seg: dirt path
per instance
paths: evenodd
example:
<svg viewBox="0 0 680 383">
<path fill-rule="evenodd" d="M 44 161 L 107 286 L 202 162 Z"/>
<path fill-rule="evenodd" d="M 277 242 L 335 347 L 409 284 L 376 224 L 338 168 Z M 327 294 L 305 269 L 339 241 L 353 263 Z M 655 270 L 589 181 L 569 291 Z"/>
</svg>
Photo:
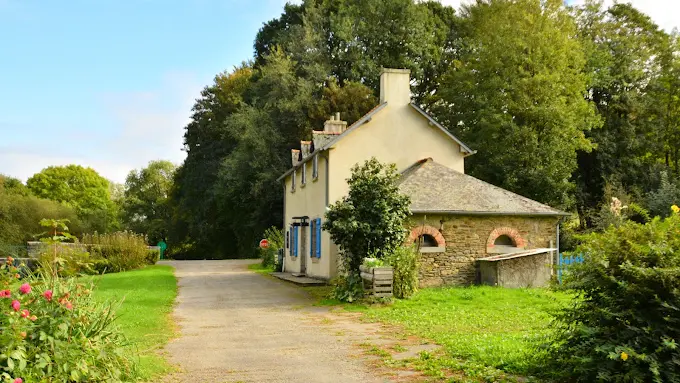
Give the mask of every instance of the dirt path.
<svg viewBox="0 0 680 383">
<path fill-rule="evenodd" d="M 175 261 L 167 263 L 175 267 L 180 289 L 175 313 L 180 329 L 180 337 L 169 344 L 166 349 L 172 362 L 180 366 L 181 371 L 163 381 L 170 382 L 233 382 L 378 383 L 390 381 L 380 372 L 369 367 L 356 344 L 379 341 L 379 325 L 354 323 L 350 320 L 340 323 L 324 309 L 310 306 L 311 300 L 305 291 L 295 286 L 248 271 L 246 266 L 254 261 L 232 260 L 228 261 Z"/>
</svg>

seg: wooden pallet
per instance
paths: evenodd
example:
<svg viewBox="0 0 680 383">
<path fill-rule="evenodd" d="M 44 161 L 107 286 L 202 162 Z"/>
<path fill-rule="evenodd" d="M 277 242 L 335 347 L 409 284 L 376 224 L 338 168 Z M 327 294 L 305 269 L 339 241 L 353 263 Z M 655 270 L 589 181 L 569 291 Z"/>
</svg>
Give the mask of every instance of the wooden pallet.
<svg viewBox="0 0 680 383">
<path fill-rule="evenodd" d="M 370 268 L 361 266 L 360 269 L 366 293 L 376 297 L 391 297 L 393 294 L 393 271 L 392 267 L 376 267 Z"/>
</svg>

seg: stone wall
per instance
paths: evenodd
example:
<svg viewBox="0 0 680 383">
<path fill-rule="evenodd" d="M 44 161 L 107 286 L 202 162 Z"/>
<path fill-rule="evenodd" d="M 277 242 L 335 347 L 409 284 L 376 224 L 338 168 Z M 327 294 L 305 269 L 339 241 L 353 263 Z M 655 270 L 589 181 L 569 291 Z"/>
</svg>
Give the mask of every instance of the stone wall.
<svg viewBox="0 0 680 383">
<path fill-rule="evenodd" d="M 522 239 L 524 248 L 528 249 L 549 247 L 551 242 L 556 243 L 556 233 L 557 217 L 486 216 L 432 215 L 414 215 L 409 222 L 409 229 L 416 229 L 421 226 L 426 225 L 436 228 L 442 235 L 445 241 L 445 252 L 421 252 L 419 278 L 421 287 L 426 287 L 444 285 L 469 285 L 479 282 L 476 259 L 486 257 L 493 254 L 488 252 L 487 243 L 494 232 L 505 232 L 511 229 Z"/>
</svg>

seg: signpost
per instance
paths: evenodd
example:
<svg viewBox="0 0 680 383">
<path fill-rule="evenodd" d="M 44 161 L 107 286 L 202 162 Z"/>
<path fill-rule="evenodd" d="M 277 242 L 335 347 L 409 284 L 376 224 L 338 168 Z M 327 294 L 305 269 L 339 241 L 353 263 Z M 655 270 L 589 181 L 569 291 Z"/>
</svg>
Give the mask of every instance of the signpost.
<svg viewBox="0 0 680 383">
<path fill-rule="evenodd" d="M 268 249 L 269 247 L 269 241 L 266 239 L 262 239 L 259 243 L 259 247 L 263 249 Z"/>
</svg>

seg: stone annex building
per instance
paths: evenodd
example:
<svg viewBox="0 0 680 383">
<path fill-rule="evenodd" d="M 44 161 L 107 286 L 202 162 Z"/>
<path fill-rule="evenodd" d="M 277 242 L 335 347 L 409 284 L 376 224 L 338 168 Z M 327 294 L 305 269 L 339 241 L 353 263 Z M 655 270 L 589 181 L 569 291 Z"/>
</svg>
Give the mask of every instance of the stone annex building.
<svg viewBox="0 0 680 383">
<path fill-rule="evenodd" d="M 410 242 L 420 241 L 421 263 L 420 286 L 484 283 L 514 287 L 545 284 L 549 280 L 555 253 L 560 218 L 566 214 L 547 206 L 464 174 L 464 162 L 466 157 L 476 153 L 410 100 L 410 71 L 399 69 L 383 69 L 380 79 L 380 104 L 349 127 L 337 114 L 326 121 L 322 131 L 313 131 L 313 141 L 301 141 L 301 149 L 292 151 L 292 167 L 278 179 L 284 183 L 284 226 L 286 230 L 285 271 L 328 280 L 337 274 L 338 248 L 320 227 L 327 207 L 347 194 L 351 167 L 373 157 L 384 163 L 394 163 L 401 172 L 400 190 L 411 197 Z"/>
</svg>

